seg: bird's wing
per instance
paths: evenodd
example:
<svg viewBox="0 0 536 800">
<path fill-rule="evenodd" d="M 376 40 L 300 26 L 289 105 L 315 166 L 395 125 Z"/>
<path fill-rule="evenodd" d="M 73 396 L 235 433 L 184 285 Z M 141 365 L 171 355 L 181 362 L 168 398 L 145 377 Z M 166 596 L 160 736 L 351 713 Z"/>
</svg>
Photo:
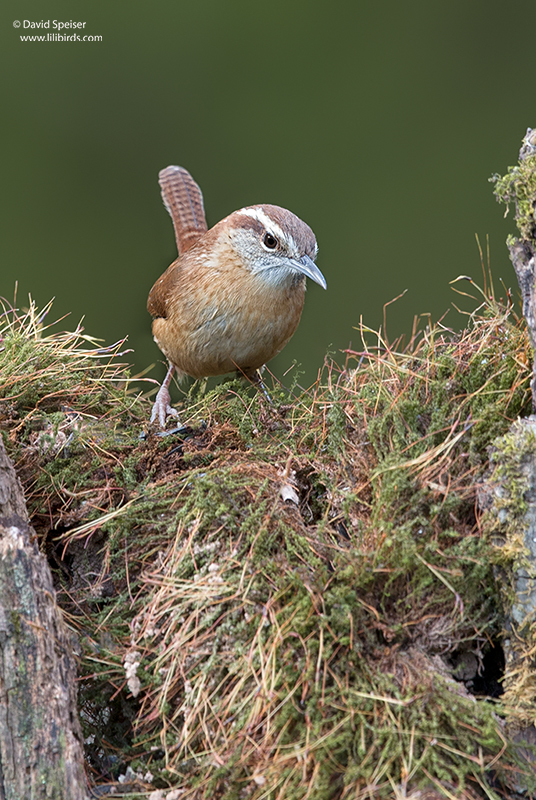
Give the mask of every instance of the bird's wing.
<svg viewBox="0 0 536 800">
<path fill-rule="evenodd" d="M 150 291 L 147 304 L 147 308 L 150 314 L 155 318 L 167 318 L 168 314 L 168 301 L 173 292 L 173 290 L 179 281 L 179 259 L 177 259 L 163 274 L 155 283 Z"/>
<path fill-rule="evenodd" d="M 187 251 L 207 230 L 202 193 L 199 187 L 187 170 L 179 166 L 169 166 L 159 172 L 159 182 L 164 203 L 173 221 L 179 256 Z"/>
</svg>

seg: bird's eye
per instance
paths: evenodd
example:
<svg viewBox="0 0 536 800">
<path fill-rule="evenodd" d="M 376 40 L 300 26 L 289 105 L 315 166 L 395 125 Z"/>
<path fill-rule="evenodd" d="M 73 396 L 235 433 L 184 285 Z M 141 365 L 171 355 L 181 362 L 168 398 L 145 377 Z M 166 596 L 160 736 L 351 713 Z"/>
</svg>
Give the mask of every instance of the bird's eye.
<svg viewBox="0 0 536 800">
<path fill-rule="evenodd" d="M 266 233 L 263 238 L 263 242 L 266 247 L 270 249 L 274 249 L 276 248 L 278 244 L 278 240 L 272 235 L 270 233 Z"/>
</svg>

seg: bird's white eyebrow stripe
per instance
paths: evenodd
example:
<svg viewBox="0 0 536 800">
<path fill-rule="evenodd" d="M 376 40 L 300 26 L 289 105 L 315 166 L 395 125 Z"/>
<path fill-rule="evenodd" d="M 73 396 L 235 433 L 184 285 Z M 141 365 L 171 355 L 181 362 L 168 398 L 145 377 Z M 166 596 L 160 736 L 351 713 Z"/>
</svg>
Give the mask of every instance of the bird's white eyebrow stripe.
<svg viewBox="0 0 536 800">
<path fill-rule="evenodd" d="M 259 222 L 271 233 L 277 238 L 289 244 L 289 236 L 283 232 L 279 225 L 264 212 L 262 208 L 242 208 L 237 213 L 245 215 L 257 220 Z"/>
</svg>

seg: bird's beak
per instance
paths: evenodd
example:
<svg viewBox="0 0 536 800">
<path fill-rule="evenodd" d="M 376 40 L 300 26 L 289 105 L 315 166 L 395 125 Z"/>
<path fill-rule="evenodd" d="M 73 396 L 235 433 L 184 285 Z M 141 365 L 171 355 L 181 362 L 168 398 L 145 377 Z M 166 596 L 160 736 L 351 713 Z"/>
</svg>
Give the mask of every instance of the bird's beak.
<svg viewBox="0 0 536 800">
<path fill-rule="evenodd" d="M 327 289 L 327 283 L 322 273 L 311 258 L 304 254 L 299 260 L 295 259 L 291 259 L 291 263 L 292 267 L 324 288 Z"/>
</svg>

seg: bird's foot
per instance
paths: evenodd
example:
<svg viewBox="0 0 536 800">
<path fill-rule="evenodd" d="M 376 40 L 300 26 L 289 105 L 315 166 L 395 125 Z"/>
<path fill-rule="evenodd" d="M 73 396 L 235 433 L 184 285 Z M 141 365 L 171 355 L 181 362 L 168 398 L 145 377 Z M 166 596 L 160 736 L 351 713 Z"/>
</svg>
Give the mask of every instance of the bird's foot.
<svg viewBox="0 0 536 800">
<path fill-rule="evenodd" d="M 158 420 L 161 429 L 165 429 L 167 417 L 172 417 L 179 419 L 179 412 L 171 406 L 171 400 L 169 391 L 166 385 L 162 385 L 156 396 L 151 415 L 150 422 L 152 423 Z"/>
</svg>

